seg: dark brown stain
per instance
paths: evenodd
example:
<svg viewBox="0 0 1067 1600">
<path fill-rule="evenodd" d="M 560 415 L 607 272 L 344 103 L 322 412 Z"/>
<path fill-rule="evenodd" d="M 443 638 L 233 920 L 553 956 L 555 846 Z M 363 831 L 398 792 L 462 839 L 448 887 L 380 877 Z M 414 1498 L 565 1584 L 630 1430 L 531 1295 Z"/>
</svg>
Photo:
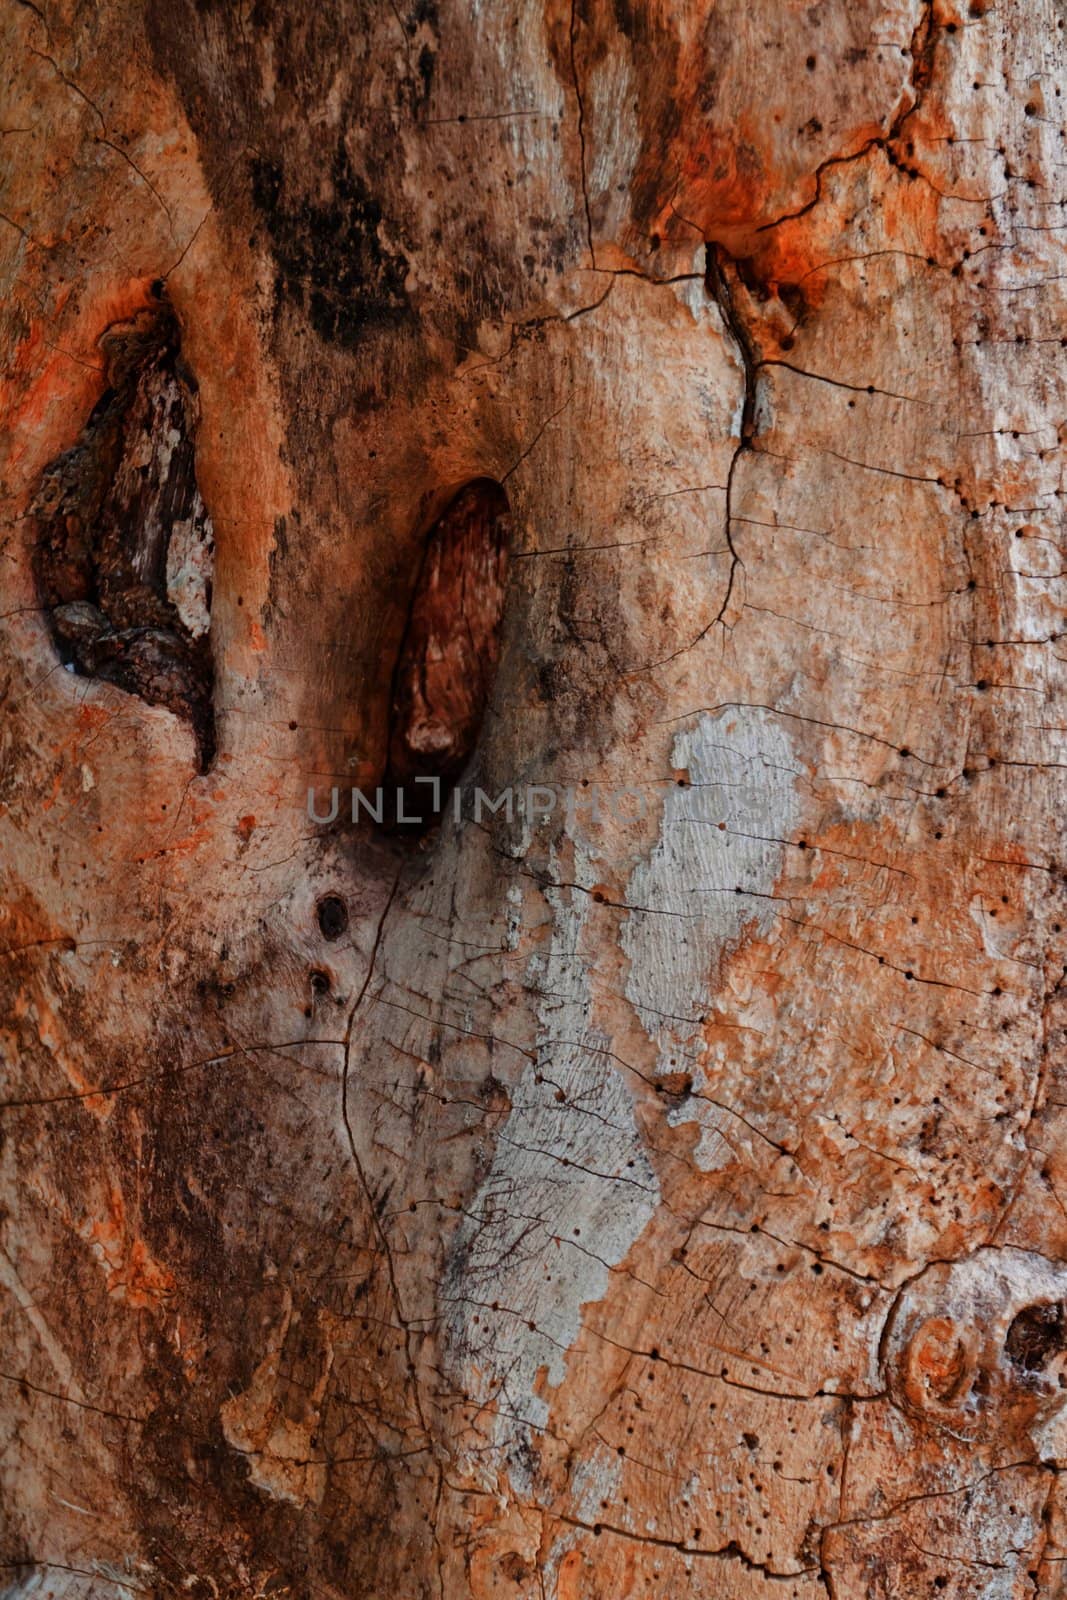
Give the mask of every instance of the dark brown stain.
<svg viewBox="0 0 1067 1600">
<path fill-rule="evenodd" d="M 405 290 L 406 260 L 381 244 L 382 206 L 353 166 L 342 140 L 335 148 L 329 174 L 329 200 L 315 203 L 287 184 L 282 163 L 258 157 L 252 161 L 252 191 L 255 204 L 267 224 L 277 265 L 276 288 L 279 299 L 295 300 L 303 309 L 322 340 L 354 349 L 369 326 L 393 325 L 408 310 Z"/>
<path fill-rule="evenodd" d="M 1028 1306 L 1018 1313 L 1013 1320 L 1005 1342 L 1005 1351 L 1012 1363 L 1026 1372 L 1037 1372 L 1043 1370 L 1054 1356 L 1067 1349 L 1067 1308 L 1061 1303 Z"/>
</svg>

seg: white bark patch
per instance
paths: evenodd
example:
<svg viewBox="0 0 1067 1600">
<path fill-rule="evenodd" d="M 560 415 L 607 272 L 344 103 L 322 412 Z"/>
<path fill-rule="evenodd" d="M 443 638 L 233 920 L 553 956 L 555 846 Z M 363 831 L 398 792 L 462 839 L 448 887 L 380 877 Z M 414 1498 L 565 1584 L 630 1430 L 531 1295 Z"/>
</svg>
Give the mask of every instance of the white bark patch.
<svg viewBox="0 0 1067 1600">
<path fill-rule="evenodd" d="M 711 997 L 712 968 L 725 949 L 753 924 L 764 928 L 773 920 L 774 906 L 765 897 L 772 895 L 781 867 L 784 845 L 798 825 L 801 809 L 795 781 L 802 772 L 780 720 L 761 708 L 739 708 L 700 716 L 695 725 L 677 736 L 672 753 L 673 768 L 687 773 L 687 784 L 667 791 L 659 840 L 647 862 L 640 864 L 631 877 L 626 900 L 632 908 L 622 941 L 632 966 L 626 990 L 651 1037 L 663 1045 L 696 1034 Z"/>
<path fill-rule="evenodd" d="M 650 856 L 632 874 L 626 895 L 631 911 L 623 933 L 623 948 L 631 963 L 626 992 L 659 1053 L 659 1070 L 691 1069 L 697 1089 L 707 1083 L 698 1061 L 701 1025 L 713 1002 L 713 978 L 719 958 L 746 930 L 768 928 L 775 916 L 774 887 L 781 869 L 785 845 L 799 826 L 801 808 L 796 779 L 803 773 L 780 719 L 762 708 L 739 707 L 699 716 L 694 725 L 677 735 L 672 752 L 673 768 L 686 774 L 684 786 L 671 787 L 665 799 L 659 839 Z M 716 1129 L 716 1108 L 698 1100 L 671 1111 L 670 1122 L 698 1120 L 705 1129 L 695 1158 L 707 1170 L 723 1161 L 728 1151 Z"/>
<path fill-rule="evenodd" d="M 588 896 L 572 890 L 569 904 L 559 897 L 549 953 L 532 960 L 528 977 L 540 992 L 537 1060 L 526 1067 L 513 1092 L 511 1110 L 498 1136 L 493 1161 L 458 1235 L 444 1289 L 451 1365 L 466 1394 L 493 1411 L 492 1438 L 506 1452 L 516 1490 L 528 1476 L 530 1438 L 549 1418 L 545 1388 L 562 1383 L 567 1354 L 580 1332 L 582 1305 L 603 1299 L 612 1269 L 624 1259 L 659 1204 L 658 1180 L 642 1148 L 626 1079 L 610 1052 L 611 1040 L 591 1029 L 590 967 L 581 949 Z M 492 1475 L 493 1465 L 482 1456 L 470 1464 Z"/>
<path fill-rule="evenodd" d="M 574 1472 L 571 1481 L 571 1494 L 576 1516 L 585 1522 L 594 1523 L 600 1520 L 605 1510 L 617 1504 L 622 1477 L 622 1465 L 618 1456 L 601 1445 L 593 1455 L 580 1462 Z"/>
<path fill-rule="evenodd" d="M 97 1586 L 107 1585 L 117 1600 L 133 1600 L 146 1592 L 146 1582 L 151 1576 L 151 1569 L 137 1562 L 142 1569 L 135 1578 L 128 1577 L 114 1562 L 93 1560 L 91 1570 L 67 1572 L 55 1563 L 46 1563 L 28 1572 L 0 1590 L 0 1600 L 27 1600 L 36 1595 L 42 1600 L 83 1600 L 99 1591 Z M 56 1497 L 58 1503 L 71 1509 L 66 1501 Z"/>
<path fill-rule="evenodd" d="M 172 525 L 167 550 L 167 569 L 166 578 L 167 596 L 175 607 L 183 624 L 194 638 L 205 636 L 210 625 L 211 590 L 214 562 L 213 527 L 198 493 L 193 515 Z"/>
</svg>

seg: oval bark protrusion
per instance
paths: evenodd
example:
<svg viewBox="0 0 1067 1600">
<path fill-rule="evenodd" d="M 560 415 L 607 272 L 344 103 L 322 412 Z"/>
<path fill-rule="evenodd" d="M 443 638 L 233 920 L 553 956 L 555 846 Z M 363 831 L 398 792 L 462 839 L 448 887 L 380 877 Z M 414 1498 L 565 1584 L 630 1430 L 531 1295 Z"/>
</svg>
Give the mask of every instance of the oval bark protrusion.
<svg viewBox="0 0 1067 1600">
<path fill-rule="evenodd" d="M 398 807 L 399 818 L 416 815 L 428 820 L 434 805 L 440 807 L 476 747 L 499 658 L 510 526 L 508 498 L 498 481 L 482 477 L 461 488 L 429 531 L 394 675 L 386 786 L 402 793 L 419 780 L 438 780 L 437 786 L 421 783 Z"/>
<path fill-rule="evenodd" d="M 33 505 L 39 532 L 33 558 L 38 591 L 61 660 L 75 673 L 108 681 L 153 705 L 162 705 L 191 724 L 196 739 L 200 771 L 210 767 L 214 753 L 213 667 L 209 639 L 214 543 L 212 523 L 198 487 L 195 455 L 200 406 L 195 381 L 182 360 L 180 329 L 172 308 L 163 302 L 103 338 L 107 386 L 73 447 L 47 466 Z"/>
<path fill-rule="evenodd" d="M 983 1247 L 964 1259 L 931 1263 L 902 1289 L 882 1336 L 881 1357 L 889 1397 L 899 1408 L 921 1422 L 949 1430 L 956 1439 L 1016 1436 L 1021 1449 L 1028 1442 L 1044 1461 L 1067 1459 L 1067 1390 L 1061 1380 L 1067 1348 L 1067 1268 L 1039 1254 L 1014 1247 Z"/>
</svg>

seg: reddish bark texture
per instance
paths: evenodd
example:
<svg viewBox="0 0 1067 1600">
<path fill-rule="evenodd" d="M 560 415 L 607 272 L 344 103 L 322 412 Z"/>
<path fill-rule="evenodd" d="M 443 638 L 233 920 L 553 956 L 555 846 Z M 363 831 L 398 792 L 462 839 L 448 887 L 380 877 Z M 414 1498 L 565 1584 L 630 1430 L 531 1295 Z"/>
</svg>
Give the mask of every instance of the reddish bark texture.
<svg viewBox="0 0 1067 1600">
<path fill-rule="evenodd" d="M 15 1595 L 446 1600 L 899 1600 L 1012 1600 L 1065 1593 L 1063 1308 L 1067 1301 L 1063 580 L 1064 16 L 1053 0 L 499 0 L 337 0 L 315 6 L 183 0 L 11 0 L 3 14 L 0 606 L 0 1205 L 0 1578 Z M 422 773 L 428 745 L 442 775 L 487 791 L 557 791 L 552 815 L 449 813 L 423 835 L 309 819 L 306 796 Z"/>
<path fill-rule="evenodd" d="M 507 499 L 501 487 L 489 479 L 463 487 L 429 530 L 394 676 L 387 782 L 406 786 L 418 778 L 437 778 L 443 784 L 452 782 L 466 766 L 474 750 L 495 679 L 500 653 L 500 632 L 505 596 L 509 526 Z"/>
</svg>

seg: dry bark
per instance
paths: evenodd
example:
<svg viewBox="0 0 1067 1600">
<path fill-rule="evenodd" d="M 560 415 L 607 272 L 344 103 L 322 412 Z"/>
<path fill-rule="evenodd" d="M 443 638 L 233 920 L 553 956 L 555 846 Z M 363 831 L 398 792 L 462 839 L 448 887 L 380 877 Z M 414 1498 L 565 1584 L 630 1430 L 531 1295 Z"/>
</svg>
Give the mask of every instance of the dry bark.
<svg viewBox="0 0 1067 1600">
<path fill-rule="evenodd" d="M 184 0 L 9 0 L 4 12 L 2 687 L 2 1538 L 5 1593 L 48 1596 L 754 1597 L 1051 1596 L 1066 1593 L 1063 1495 L 1067 1216 L 1062 506 L 1063 0 L 498 1 L 340 0 L 319 7 Z M 455 771 L 478 739 L 454 805 L 428 830 L 348 820 L 349 787 Z M 572 791 L 554 811 L 476 812 L 472 788 Z M 463 521 L 456 494 L 496 483 L 511 508 L 505 606 L 498 497 Z"/>
</svg>

